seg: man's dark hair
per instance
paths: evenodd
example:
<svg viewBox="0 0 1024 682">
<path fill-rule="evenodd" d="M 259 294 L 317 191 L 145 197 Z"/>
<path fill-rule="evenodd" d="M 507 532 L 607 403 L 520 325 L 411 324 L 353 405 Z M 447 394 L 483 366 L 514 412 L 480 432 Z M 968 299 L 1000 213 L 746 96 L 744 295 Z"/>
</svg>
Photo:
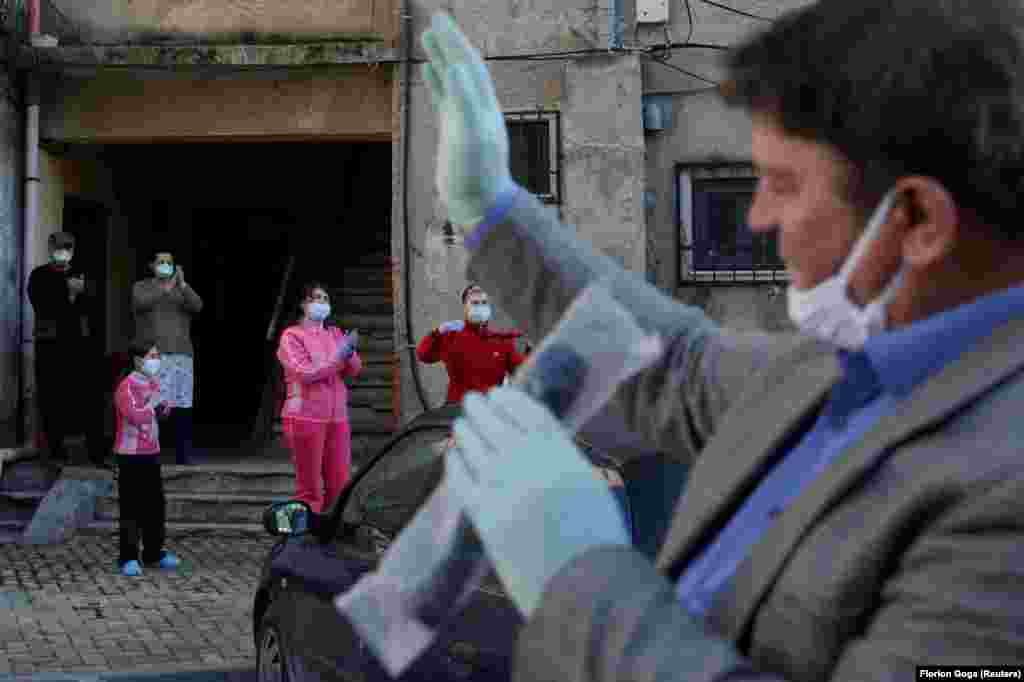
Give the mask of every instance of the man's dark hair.
<svg viewBox="0 0 1024 682">
<path fill-rule="evenodd" d="M 472 283 L 465 287 L 461 294 L 461 301 L 464 305 L 469 294 L 475 291 L 484 292 L 484 291 L 480 285 Z"/>
<path fill-rule="evenodd" d="M 147 263 L 150 264 L 156 261 L 157 255 L 163 253 L 171 254 L 173 259 L 174 250 L 166 247 L 167 246 L 161 246 L 150 250 L 148 258 Z"/>
<path fill-rule="evenodd" d="M 1005 239 L 1022 240 L 1019 205 L 1024 186 L 1024 11 L 1011 0 L 823 0 L 784 16 L 732 52 L 726 61 L 730 79 L 722 89 L 728 102 L 772 117 L 787 134 L 833 146 L 853 164 L 847 196 L 862 213 L 870 210 L 898 177 L 918 174 L 936 179 L 950 192 L 961 209 L 968 209 Z"/>
<path fill-rule="evenodd" d="M 51 251 L 61 248 L 69 248 L 73 249 L 75 246 L 75 238 L 73 234 L 63 231 L 59 231 L 50 234 L 48 237 L 48 247 Z"/>
</svg>

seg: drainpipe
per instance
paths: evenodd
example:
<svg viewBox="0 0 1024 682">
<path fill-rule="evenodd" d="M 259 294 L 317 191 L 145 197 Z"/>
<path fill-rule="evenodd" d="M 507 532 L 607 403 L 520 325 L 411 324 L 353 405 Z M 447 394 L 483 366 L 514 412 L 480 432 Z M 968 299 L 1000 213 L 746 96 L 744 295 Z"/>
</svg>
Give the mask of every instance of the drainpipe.
<svg viewBox="0 0 1024 682">
<path fill-rule="evenodd" d="M 412 375 L 417 395 L 424 410 L 429 411 L 431 407 L 427 399 L 419 371 L 418 359 L 415 354 L 416 339 L 414 335 L 412 319 L 413 314 L 412 299 L 411 271 L 413 264 L 412 260 L 411 235 L 409 211 L 409 178 L 411 127 L 412 48 L 412 20 L 410 0 L 402 0 L 401 17 L 403 24 L 402 42 L 404 74 L 402 80 L 403 90 L 403 120 L 401 126 L 403 154 L 402 167 L 402 194 L 404 257 L 404 287 L 405 321 L 407 341 L 406 347 L 410 358 Z"/>
<path fill-rule="evenodd" d="M 19 365 L 19 391 L 16 428 L 19 447 L 26 443 L 25 424 L 25 406 L 29 369 L 28 361 L 33 341 L 31 334 L 31 307 L 27 297 L 27 283 L 30 272 L 29 259 L 33 249 L 38 212 L 40 175 L 39 170 L 39 82 L 37 73 L 29 72 L 26 79 L 25 185 L 23 227 L 20 264 L 20 292 L 19 339 L 21 343 L 21 357 Z M 40 21 L 39 0 L 29 0 L 27 4 L 30 45 L 40 37 Z"/>
</svg>

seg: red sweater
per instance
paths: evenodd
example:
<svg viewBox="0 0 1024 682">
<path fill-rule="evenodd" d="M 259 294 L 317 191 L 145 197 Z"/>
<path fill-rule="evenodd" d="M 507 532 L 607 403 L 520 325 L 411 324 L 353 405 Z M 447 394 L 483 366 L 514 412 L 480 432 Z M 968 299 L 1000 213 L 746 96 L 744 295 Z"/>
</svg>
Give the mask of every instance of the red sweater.
<svg viewBox="0 0 1024 682">
<path fill-rule="evenodd" d="M 427 364 L 443 362 L 449 375 L 447 403 L 460 403 L 467 391 L 485 392 L 498 385 L 524 361 L 524 355 L 516 351 L 514 339 L 522 334 L 518 332 L 492 331 L 484 327 L 467 324 L 462 331 L 442 334 L 435 329 L 421 340 L 417 348 L 417 358 Z"/>
</svg>

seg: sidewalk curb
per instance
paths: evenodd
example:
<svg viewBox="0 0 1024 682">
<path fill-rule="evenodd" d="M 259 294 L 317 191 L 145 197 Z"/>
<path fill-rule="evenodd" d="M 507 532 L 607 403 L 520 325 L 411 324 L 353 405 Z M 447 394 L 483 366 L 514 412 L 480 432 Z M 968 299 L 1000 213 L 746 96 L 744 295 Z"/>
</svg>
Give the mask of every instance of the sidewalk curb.
<svg viewBox="0 0 1024 682">
<path fill-rule="evenodd" d="M 257 678 L 256 672 L 251 668 L 225 668 L 227 669 L 132 673 L 35 673 L 26 675 L 20 674 L 0 674 L 0 682 L 255 682 Z"/>
</svg>

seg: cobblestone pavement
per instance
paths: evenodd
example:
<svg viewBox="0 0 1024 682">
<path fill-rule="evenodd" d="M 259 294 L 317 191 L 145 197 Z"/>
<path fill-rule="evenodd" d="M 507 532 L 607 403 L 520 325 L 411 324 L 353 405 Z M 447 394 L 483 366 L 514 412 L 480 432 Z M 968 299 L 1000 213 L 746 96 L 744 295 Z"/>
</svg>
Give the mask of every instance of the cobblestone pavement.
<svg viewBox="0 0 1024 682">
<path fill-rule="evenodd" d="M 121 576 L 116 568 L 117 534 L 84 532 L 57 546 L 0 545 L 0 674 L 65 673 L 251 668 L 256 664 L 251 628 L 252 599 L 263 559 L 274 541 L 270 536 L 222 532 L 216 535 L 170 534 L 166 546 L 183 560 L 177 571 L 144 570 L 143 576 L 134 579 Z"/>
</svg>

